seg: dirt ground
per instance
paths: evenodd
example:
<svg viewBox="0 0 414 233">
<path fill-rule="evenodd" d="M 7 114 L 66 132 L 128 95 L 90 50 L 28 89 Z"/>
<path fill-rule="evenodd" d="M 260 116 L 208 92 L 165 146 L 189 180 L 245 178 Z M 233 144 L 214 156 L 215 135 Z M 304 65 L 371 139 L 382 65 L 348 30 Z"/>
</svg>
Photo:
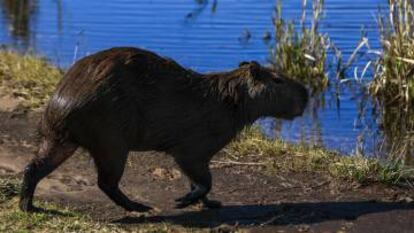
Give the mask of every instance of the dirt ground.
<svg viewBox="0 0 414 233">
<path fill-rule="evenodd" d="M 212 163 L 213 179 L 213 189 L 209 197 L 222 201 L 224 205 L 221 209 L 211 210 L 204 210 L 197 206 L 180 210 L 174 209 L 174 199 L 186 193 L 189 188 L 188 182 L 175 165 L 169 156 L 156 152 L 132 153 L 121 185 L 129 197 L 158 208 L 159 212 L 143 216 L 126 212 L 112 203 L 96 186 L 96 175 L 93 162 L 85 151 L 79 151 L 57 170 L 41 182 L 36 194 L 37 198 L 52 201 L 62 206 L 69 206 L 87 214 L 98 220 L 128 225 L 132 227 L 138 226 L 142 223 L 153 223 L 166 222 L 180 226 L 196 228 L 221 228 L 223 233 L 235 229 L 244 229 L 249 232 L 388 232 L 414 232 L 414 205 L 412 201 L 414 190 L 392 187 L 376 184 L 362 186 L 354 183 L 339 182 L 320 172 L 303 172 L 299 173 L 281 172 L 271 175 L 266 175 L 256 166 L 236 165 Z M 36 149 L 35 130 L 40 114 L 17 109 L 12 99 L 4 100 L 0 101 L 0 175 L 19 173 L 32 157 Z M 215 160 L 221 160 L 219 155 Z"/>
</svg>

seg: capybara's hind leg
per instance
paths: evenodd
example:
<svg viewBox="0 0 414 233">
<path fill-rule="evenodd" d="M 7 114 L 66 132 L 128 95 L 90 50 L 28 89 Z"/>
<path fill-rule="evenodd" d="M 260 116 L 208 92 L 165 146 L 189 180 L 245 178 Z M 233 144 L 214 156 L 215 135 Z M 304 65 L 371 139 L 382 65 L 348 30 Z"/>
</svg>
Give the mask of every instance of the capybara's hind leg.
<svg viewBox="0 0 414 233">
<path fill-rule="evenodd" d="M 113 201 L 118 205 L 124 208 L 125 210 L 130 211 L 145 212 L 151 210 L 152 208 L 136 202 L 130 200 L 119 188 L 119 182 L 123 174 L 124 169 L 127 158 L 128 152 L 126 151 L 121 152 L 119 151 L 117 152 L 113 150 L 108 150 L 97 153 L 91 153 L 94 159 L 97 167 L 98 177 L 98 185 L 101 190 Z"/>
<path fill-rule="evenodd" d="M 74 153 L 78 146 L 75 144 L 68 142 L 58 142 L 54 140 L 50 140 L 44 139 L 40 146 L 38 154 L 24 170 L 23 182 L 21 187 L 20 200 L 19 206 L 21 210 L 30 212 L 38 210 L 38 208 L 35 208 L 32 203 L 33 197 L 36 187 L 40 180 L 49 174 Z"/>
<path fill-rule="evenodd" d="M 208 203 L 206 196 L 210 190 L 212 183 L 212 179 L 208 164 L 208 161 L 203 161 L 191 159 L 188 159 L 192 157 L 188 157 L 186 158 L 176 158 L 176 162 L 177 162 L 181 169 L 187 176 L 190 180 L 192 185 L 190 192 L 184 196 L 175 200 L 176 202 L 176 208 L 183 208 L 195 203 L 206 200 Z"/>
</svg>

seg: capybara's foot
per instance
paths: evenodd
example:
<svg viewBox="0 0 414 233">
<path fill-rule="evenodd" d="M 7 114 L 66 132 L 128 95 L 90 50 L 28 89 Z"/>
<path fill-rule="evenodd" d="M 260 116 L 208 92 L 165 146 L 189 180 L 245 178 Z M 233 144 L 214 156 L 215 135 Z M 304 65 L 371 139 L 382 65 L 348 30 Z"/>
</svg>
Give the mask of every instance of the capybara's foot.
<svg viewBox="0 0 414 233">
<path fill-rule="evenodd" d="M 192 192 L 191 192 L 186 195 L 182 197 L 175 200 L 176 204 L 175 208 L 180 209 L 187 207 L 198 202 L 200 198 L 195 198 L 192 194 Z"/>
<path fill-rule="evenodd" d="M 206 196 L 210 188 L 206 188 L 205 186 L 199 185 L 194 185 L 192 188 L 192 190 L 184 196 L 175 200 L 176 202 L 176 208 L 180 209 L 191 205 L 199 202 L 206 198 Z"/>
<path fill-rule="evenodd" d="M 210 200 L 206 198 L 205 197 L 202 201 L 203 207 L 209 209 L 215 209 L 220 208 L 222 207 L 222 203 L 220 201 L 214 200 Z"/>
<path fill-rule="evenodd" d="M 153 208 L 142 204 L 137 202 L 133 202 L 124 208 L 128 211 L 143 212 L 147 212 L 153 209 Z"/>
<path fill-rule="evenodd" d="M 32 202 L 24 199 L 20 201 L 19 206 L 20 210 L 24 212 L 29 212 L 31 213 L 36 212 L 40 212 L 44 209 L 36 207 L 31 203 Z"/>
</svg>

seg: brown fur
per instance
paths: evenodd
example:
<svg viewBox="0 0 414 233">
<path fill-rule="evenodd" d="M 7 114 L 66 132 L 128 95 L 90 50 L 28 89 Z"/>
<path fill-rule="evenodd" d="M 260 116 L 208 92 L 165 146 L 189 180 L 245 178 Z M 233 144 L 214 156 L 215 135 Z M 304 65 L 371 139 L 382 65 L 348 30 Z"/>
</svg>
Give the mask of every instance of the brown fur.
<svg viewBox="0 0 414 233">
<path fill-rule="evenodd" d="M 290 119 L 302 114 L 307 102 L 307 91 L 303 86 L 253 62 L 242 62 L 239 68 L 231 71 L 207 74 L 201 74 L 184 68 L 175 62 L 144 50 L 133 48 L 112 48 L 84 58 L 70 68 L 58 86 L 44 113 L 40 130 L 46 144 L 45 148 L 39 152 L 39 156 L 26 170 L 20 207 L 24 210 L 32 210 L 31 200 L 37 182 L 53 170 L 71 154 L 79 145 L 89 150 L 96 163 L 98 172 L 98 185 L 111 199 L 128 210 L 147 211 L 148 207 L 131 201 L 119 190 L 118 183 L 123 171 L 128 151 L 139 151 L 152 150 L 163 151 L 172 155 L 185 174 L 189 177 L 192 185 L 192 191 L 178 201 L 177 207 L 184 207 L 201 199 L 206 205 L 213 206 L 212 202 L 207 200 L 206 196 L 211 187 L 211 176 L 208 166 L 211 157 L 228 143 L 243 127 L 252 123 L 259 117 L 270 116 Z"/>
</svg>

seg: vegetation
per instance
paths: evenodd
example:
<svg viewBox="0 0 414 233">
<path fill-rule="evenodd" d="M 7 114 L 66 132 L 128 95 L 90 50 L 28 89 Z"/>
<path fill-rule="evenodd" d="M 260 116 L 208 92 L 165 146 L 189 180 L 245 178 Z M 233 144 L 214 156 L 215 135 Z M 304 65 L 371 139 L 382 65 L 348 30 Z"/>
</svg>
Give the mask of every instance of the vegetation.
<svg viewBox="0 0 414 233">
<path fill-rule="evenodd" d="M 62 71 L 48 63 L 45 59 L 29 54 L 22 55 L 16 52 L 8 50 L 0 50 L 0 85 L 6 93 L 22 100 L 24 107 L 38 108 L 44 105 L 53 91 L 57 83 L 62 76 Z"/>
<path fill-rule="evenodd" d="M 280 140 L 273 140 L 265 137 L 257 127 L 253 127 L 247 129 L 234 141 L 224 150 L 228 157 L 237 161 L 258 160 L 270 171 L 290 170 L 299 172 L 308 171 L 317 171 L 326 172 L 334 178 L 338 178 L 355 181 L 362 183 L 373 182 L 379 182 L 387 184 L 407 184 L 414 179 L 414 167 L 410 167 L 401 162 L 401 160 L 389 161 L 381 161 L 377 159 L 367 158 L 359 156 L 344 156 L 332 151 L 327 150 L 319 147 L 310 147 L 306 145 L 297 145 L 289 144 Z"/>
<path fill-rule="evenodd" d="M 310 28 L 306 26 L 306 13 L 307 1 L 303 0 L 301 26 L 300 31 L 296 29 L 293 21 L 285 22 L 282 16 L 282 5 L 281 1 L 278 2 L 273 19 L 273 23 L 275 28 L 275 45 L 271 52 L 271 60 L 274 67 L 278 70 L 284 73 L 289 77 L 292 77 L 304 83 L 310 88 L 313 93 L 319 93 L 327 88 L 328 84 L 328 77 L 325 72 L 325 68 L 327 56 L 327 49 L 329 46 L 329 40 L 327 36 L 322 34 L 318 30 L 318 26 L 320 18 L 323 12 L 324 0 L 313 0 L 313 15 Z"/>
<path fill-rule="evenodd" d="M 374 116 L 379 122 L 380 131 L 384 136 L 384 142 L 378 146 L 379 154 L 386 153 L 392 165 L 396 159 L 405 163 L 414 153 L 414 38 L 414 3 L 409 0 L 390 0 L 389 5 L 389 20 L 382 16 L 378 19 L 380 31 L 382 50 L 376 53 L 380 55 L 378 59 L 372 60 L 363 68 L 362 77 L 367 73 L 368 68 L 372 67 L 373 78 L 369 85 L 368 96 L 363 97 L 358 107 L 364 106 L 366 101 L 373 97 L 375 110 Z M 275 10 L 273 21 L 275 29 L 275 44 L 271 51 L 271 62 L 276 69 L 306 84 L 314 97 L 310 103 L 311 117 L 316 121 L 314 114 L 324 101 L 318 94 L 322 93 L 336 80 L 334 87 L 336 96 L 339 97 L 339 85 L 353 79 L 346 77 L 346 71 L 352 65 L 359 55 L 360 50 L 366 46 L 371 52 L 367 37 L 363 37 L 360 42 L 346 62 L 343 61 L 341 52 L 333 43 L 328 36 L 319 32 L 319 25 L 324 9 L 324 0 L 312 0 L 312 17 L 307 16 L 307 0 L 302 0 L 302 17 L 300 21 L 300 28 L 295 28 L 294 21 L 286 22 L 282 16 L 282 4 L 280 0 Z M 355 87 L 361 94 L 367 90 L 361 81 L 361 78 L 355 77 L 357 81 Z M 329 70 L 336 72 L 335 76 L 330 77 Z M 361 118 L 368 112 L 360 112 Z M 336 70 L 330 69 L 336 66 Z"/>
<path fill-rule="evenodd" d="M 390 3 L 390 9 L 389 22 L 382 17 L 379 18 L 379 23 L 381 35 L 381 43 L 383 51 L 378 64 L 378 70 L 371 85 L 371 93 L 382 101 L 387 105 L 391 105 L 402 104 L 403 109 L 406 110 L 413 104 L 414 98 L 414 33 L 414 15 L 413 2 L 406 0 L 392 0 Z"/>
<path fill-rule="evenodd" d="M 414 154 L 414 82 L 414 2 L 407 0 L 391 0 L 389 3 L 389 17 L 388 21 L 383 15 L 379 17 L 379 24 L 382 50 L 379 57 L 374 63 L 374 77 L 369 88 L 370 93 L 375 99 L 377 109 L 380 115 L 381 123 L 385 137 L 385 146 L 392 156 L 403 159 Z"/>
</svg>

